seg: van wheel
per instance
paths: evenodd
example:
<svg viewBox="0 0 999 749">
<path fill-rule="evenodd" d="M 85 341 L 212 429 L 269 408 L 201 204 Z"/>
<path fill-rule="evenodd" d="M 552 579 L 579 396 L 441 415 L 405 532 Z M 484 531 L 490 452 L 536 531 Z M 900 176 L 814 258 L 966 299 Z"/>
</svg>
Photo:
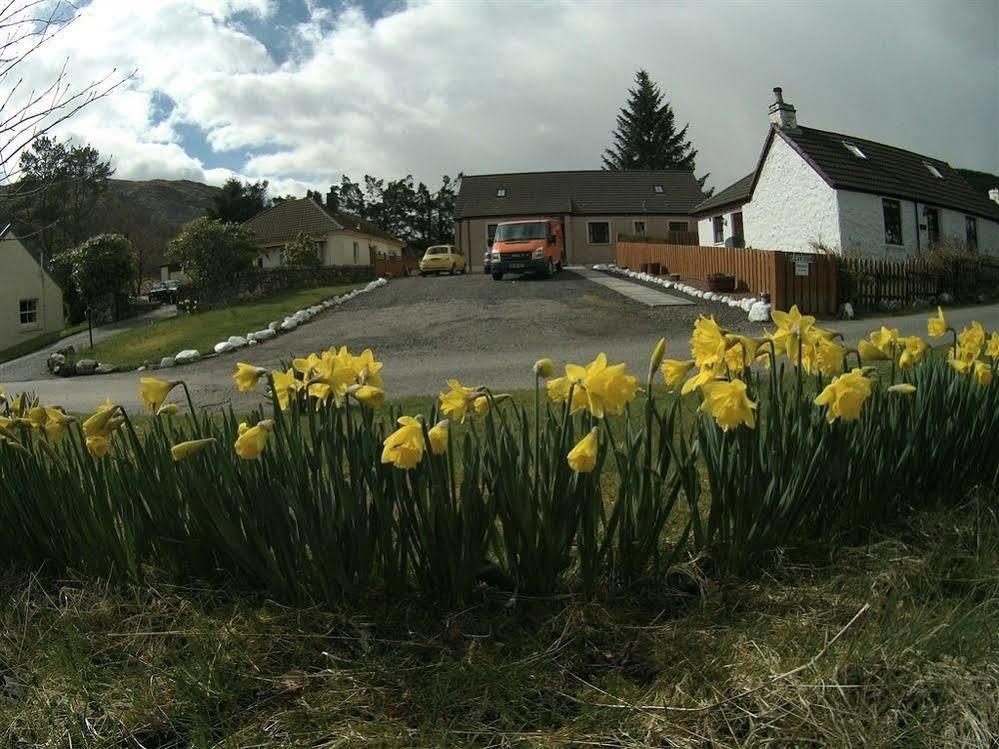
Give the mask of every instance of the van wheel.
<svg viewBox="0 0 999 749">
<path fill-rule="evenodd" d="M 501 281 L 503 277 L 504 274 L 501 272 L 492 272 L 492 279 L 495 281 Z"/>
</svg>

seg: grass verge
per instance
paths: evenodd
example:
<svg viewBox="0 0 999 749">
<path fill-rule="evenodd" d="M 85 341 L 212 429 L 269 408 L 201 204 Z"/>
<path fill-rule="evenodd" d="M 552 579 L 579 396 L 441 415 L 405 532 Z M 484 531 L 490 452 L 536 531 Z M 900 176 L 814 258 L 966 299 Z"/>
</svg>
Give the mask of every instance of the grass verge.
<svg viewBox="0 0 999 749">
<path fill-rule="evenodd" d="M 39 350 L 58 342 L 70 336 L 88 329 L 86 322 L 67 327 L 58 331 L 52 331 L 26 340 L 0 351 L 0 364 L 8 362 Z"/>
<path fill-rule="evenodd" d="M 248 303 L 191 314 L 181 314 L 171 319 L 158 321 L 108 338 L 85 352 L 85 357 L 125 367 L 136 366 L 148 361 L 156 363 L 163 357 L 171 356 L 183 349 L 194 348 L 204 353 L 210 352 L 215 344 L 234 334 L 241 335 L 266 327 L 271 321 L 278 320 L 304 307 L 310 306 L 360 286 L 355 284 L 294 290 L 276 294 Z"/>
<path fill-rule="evenodd" d="M 97 582 L 10 576 L 0 592 L 0 744 L 15 746 L 259 746 L 695 746 L 990 746 L 999 734 L 999 648 L 994 627 L 999 613 L 999 526 L 992 492 L 953 512 L 921 515 L 865 546 L 790 549 L 756 580 L 702 580 L 700 595 L 685 597 L 654 585 L 630 598 L 587 602 L 570 598 L 524 601 L 509 609 L 504 596 L 483 590 L 480 599 L 462 611 L 439 612 L 416 600 L 403 599 L 341 611 L 288 608 L 250 594 L 156 585 L 122 591 Z"/>
</svg>

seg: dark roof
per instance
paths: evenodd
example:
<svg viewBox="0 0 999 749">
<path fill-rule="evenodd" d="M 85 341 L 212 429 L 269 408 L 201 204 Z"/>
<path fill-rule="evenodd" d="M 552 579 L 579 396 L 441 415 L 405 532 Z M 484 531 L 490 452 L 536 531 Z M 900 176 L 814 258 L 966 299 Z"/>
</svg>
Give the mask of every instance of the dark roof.
<svg viewBox="0 0 999 749">
<path fill-rule="evenodd" d="M 675 214 L 687 215 L 705 196 L 692 172 L 675 170 L 590 170 L 580 171 L 537 172 L 463 176 L 456 204 L 455 218 L 552 214 L 600 215 Z M 655 192 L 655 185 L 662 185 L 662 193 Z M 498 196 L 498 190 L 505 190 L 505 197 Z"/>
<path fill-rule="evenodd" d="M 764 153 L 768 150 L 775 133 L 786 140 L 816 171 L 833 188 L 842 189 L 910 200 L 999 220 L 999 205 L 976 192 L 962 176 L 946 162 L 939 159 L 857 137 L 803 127 L 791 131 L 772 128 Z M 844 146 L 844 141 L 853 144 L 863 152 L 866 158 L 857 157 Z M 938 178 L 926 167 L 927 163 L 936 168 L 943 177 Z"/>
<path fill-rule="evenodd" d="M 755 175 L 754 171 L 696 206 L 693 210 L 695 214 L 708 212 L 718 208 L 746 203 L 750 198 Z"/>
<path fill-rule="evenodd" d="M 401 243 L 402 241 L 383 229 L 354 215 L 343 212 L 331 212 L 310 198 L 280 201 L 242 224 L 253 234 L 257 243 L 262 246 L 269 246 L 285 244 L 291 241 L 301 232 L 312 237 L 322 237 L 332 232 L 344 230 L 351 231 Z"/>
</svg>

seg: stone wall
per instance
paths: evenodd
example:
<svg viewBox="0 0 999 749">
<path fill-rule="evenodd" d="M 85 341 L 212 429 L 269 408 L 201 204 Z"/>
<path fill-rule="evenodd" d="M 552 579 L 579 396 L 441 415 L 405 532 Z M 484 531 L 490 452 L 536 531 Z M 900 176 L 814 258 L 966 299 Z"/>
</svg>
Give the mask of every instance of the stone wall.
<svg viewBox="0 0 999 749">
<path fill-rule="evenodd" d="M 367 282 L 374 279 L 374 269 L 370 266 L 325 266 L 313 268 L 296 268 L 284 267 L 252 270 L 238 275 L 223 284 L 201 287 L 193 285 L 184 289 L 182 296 L 197 302 L 200 309 L 259 298 L 284 290 Z"/>
</svg>

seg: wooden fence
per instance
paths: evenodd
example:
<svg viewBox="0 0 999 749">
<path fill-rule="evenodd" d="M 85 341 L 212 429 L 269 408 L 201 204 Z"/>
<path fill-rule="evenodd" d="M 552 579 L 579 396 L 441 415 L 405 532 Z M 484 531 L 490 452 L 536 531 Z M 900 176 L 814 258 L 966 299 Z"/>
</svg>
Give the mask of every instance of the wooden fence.
<svg viewBox="0 0 999 749">
<path fill-rule="evenodd" d="M 377 256 L 374 262 L 374 272 L 376 277 L 398 277 L 410 275 L 418 271 L 419 263 L 419 258 L 405 257 Z"/>
<path fill-rule="evenodd" d="M 638 271 L 647 263 L 659 263 L 661 273 L 675 273 L 684 278 L 706 283 L 710 274 L 723 273 L 735 276 L 737 291 L 758 294 L 768 293 L 775 307 L 786 309 L 796 303 L 803 312 L 833 316 L 838 310 L 837 269 L 835 257 L 815 254 L 800 254 L 737 248 L 677 245 L 643 242 L 618 242 L 616 246 L 616 264 Z"/>
<path fill-rule="evenodd" d="M 933 261 L 915 260 L 892 262 L 848 257 L 839 259 L 840 269 L 839 283 L 841 301 L 850 301 L 860 308 L 872 309 L 908 306 L 946 293 L 960 301 L 975 301 L 980 293 L 992 294 L 999 285 L 999 259 L 984 256 L 940 258 Z"/>
</svg>

